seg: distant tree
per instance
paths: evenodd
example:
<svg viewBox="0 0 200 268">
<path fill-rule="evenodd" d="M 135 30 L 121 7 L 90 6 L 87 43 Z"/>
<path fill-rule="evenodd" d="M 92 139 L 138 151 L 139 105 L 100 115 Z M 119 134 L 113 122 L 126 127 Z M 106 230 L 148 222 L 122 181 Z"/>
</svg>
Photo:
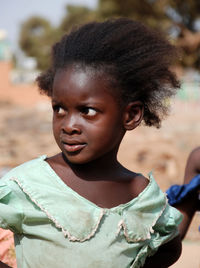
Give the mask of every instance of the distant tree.
<svg viewBox="0 0 200 268">
<path fill-rule="evenodd" d="M 183 52 L 182 62 L 183 66 L 196 68 L 199 69 L 200 67 L 200 0 L 189 0 L 185 1 L 179 0 L 169 0 L 170 9 L 168 6 L 168 14 L 172 21 L 174 28 L 176 28 L 176 42 L 177 46 L 181 48 Z"/>
<path fill-rule="evenodd" d="M 98 10 L 99 16 L 105 19 L 112 16 L 116 17 L 123 16 L 127 17 L 144 22 L 146 24 L 152 27 L 161 29 L 163 31 L 172 36 L 173 40 L 182 51 L 182 66 L 189 67 L 200 68 L 200 0 L 162 0 L 164 1 L 156 0 L 122 0 L 99 0 L 99 5 Z"/>
<path fill-rule="evenodd" d="M 50 57 L 50 48 L 60 35 L 59 33 L 60 33 L 59 29 L 54 29 L 51 25 L 49 21 L 40 17 L 32 17 L 23 23 L 20 34 L 20 38 L 19 43 L 21 48 L 25 53 L 28 56 L 33 57 L 36 59 L 38 68 L 43 69 L 47 67 L 49 63 Z"/>
<path fill-rule="evenodd" d="M 74 26 L 82 24 L 95 19 L 96 15 L 95 11 L 86 8 L 88 7 L 67 5 L 66 8 L 66 15 L 57 28 L 53 28 L 49 21 L 41 17 L 32 17 L 23 23 L 20 34 L 19 44 L 21 48 L 27 55 L 35 58 L 37 62 L 37 67 L 42 70 L 47 68 L 49 64 L 50 58 L 51 48 L 54 43 L 61 38 L 62 35 L 70 30 Z"/>
<path fill-rule="evenodd" d="M 111 17 L 128 17 L 142 22 L 152 27 L 161 29 L 165 29 L 168 25 L 168 19 L 165 13 L 165 9 L 166 1 L 168 0 L 163 1 L 149 0 L 139 0 L 141 1 L 133 0 L 99 0 L 99 5 L 98 10 L 99 16 L 104 18 L 105 19 Z"/>
<path fill-rule="evenodd" d="M 96 11 L 95 11 L 83 6 L 79 6 L 67 5 L 66 8 L 66 15 L 63 19 L 60 24 L 60 29 L 65 33 L 72 29 L 72 28 L 76 26 L 81 25 L 87 22 L 96 20 L 97 19 L 97 15 Z"/>
<path fill-rule="evenodd" d="M 182 65 L 188 67 L 200 68 L 200 0 L 189 0 L 185 1 L 181 0 L 114 0 L 99 0 L 97 8 L 93 10 L 83 6 L 66 5 L 66 14 L 59 25 L 55 30 L 48 21 L 42 18 L 36 17 L 31 18 L 23 24 L 20 36 L 20 46 L 25 51 L 28 56 L 32 56 L 36 58 L 38 64 L 38 68 L 43 69 L 47 67 L 48 65 L 50 50 L 51 45 L 60 38 L 62 34 L 68 32 L 73 27 L 94 20 L 104 20 L 111 17 L 127 17 L 141 21 L 150 26 L 165 31 L 182 50 Z"/>
</svg>

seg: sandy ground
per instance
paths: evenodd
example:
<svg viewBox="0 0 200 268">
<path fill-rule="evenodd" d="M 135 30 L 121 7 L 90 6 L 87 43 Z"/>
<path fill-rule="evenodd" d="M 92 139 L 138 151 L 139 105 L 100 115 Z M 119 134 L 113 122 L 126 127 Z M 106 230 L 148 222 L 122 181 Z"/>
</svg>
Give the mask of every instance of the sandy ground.
<svg viewBox="0 0 200 268">
<path fill-rule="evenodd" d="M 172 184 L 182 182 L 184 168 L 189 152 L 195 147 L 200 145 L 199 137 L 200 131 L 200 102 L 189 103 L 176 100 L 173 104 L 173 108 L 171 114 L 159 130 L 142 126 L 131 132 L 128 132 L 121 146 L 119 154 L 119 160 L 126 166 L 134 171 L 141 172 L 145 175 L 152 170 L 160 186 L 164 191 Z M 10 86 L 7 89 L 0 87 L 0 153 L 0 175 L 4 173 L 10 168 L 35 157 L 44 154 L 51 155 L 57 152 L 57 147 L 54 142 L 51 132 L 51 110 L 49 102 L 47 98 L 38 94 L 35 86 L 20 86 L 16 87 Z M 183 244 L 183 252 L 181 257 L 177 263 L 171 267 L 175 268 L 200 268 L 200 234 L 197 227 L 200 223 L 200 215 L 196 214 L 187 236 Z"/>
</svg>

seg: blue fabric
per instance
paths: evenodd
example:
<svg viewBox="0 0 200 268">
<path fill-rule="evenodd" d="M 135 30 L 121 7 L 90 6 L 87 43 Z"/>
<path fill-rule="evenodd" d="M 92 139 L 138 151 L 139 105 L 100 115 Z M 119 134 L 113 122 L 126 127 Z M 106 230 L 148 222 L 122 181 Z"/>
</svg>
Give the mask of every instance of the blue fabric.
<svg viewBox="0 0 200 268">
<path fill-rule="evenodd" d="M 188 197 L 190 193 L 199 189 L 200 189 L 200 174 L 197 174 L 188 184 L 178 185 L 173 185 L 166 191 L 168 199 L 169 204 L 172 205 L 172 206 L 181 202 L 186 198 Z"/>
</svg>

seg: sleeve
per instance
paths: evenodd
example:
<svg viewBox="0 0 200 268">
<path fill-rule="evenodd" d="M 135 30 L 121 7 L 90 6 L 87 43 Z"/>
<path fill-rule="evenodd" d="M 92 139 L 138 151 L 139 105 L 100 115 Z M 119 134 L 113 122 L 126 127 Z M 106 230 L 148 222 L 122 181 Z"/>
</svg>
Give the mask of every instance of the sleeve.
<svg viewBox="0 0 200 268">
<path fill-rule="evenodd" d="M 197 174 L 188 184 L 178 185 L 173 185 L 166 191 L 167 195 L 170 205 L 175 205 L 180 203 L 188 197 L 188 196 L 196 191 L 200 190 L 200 174 Z"/>
<path fill-rule="evenodd" d="M 10 229 L 12 232 L 17 233 L 22 233 L 22 228 L 21 230 L 23 216 L 22 209 L 20 203 L 20 199 L 17 195 L 15 191 L 10 187 L 8 185 L 3 179 L 0 179 L 0 227 L 4 229 Z"/>
<path fill-rule="evenodd" d="M 153 228 L 154 232 L 149 246 L 153 251 L 158 249 L 158 247 L 168 242 L 173 239 L 179 234 L 178 230 L 178 226 L 181 222 L 183 217 L 182 215 L 176 208 L 172 207 L 168 204 L 167 205 L 164 211 L 156 223 Z"/>
<path fill-rule="evenodd" d="M 142 267 L 144 264 L 147 257 L 154 255 L 157 251 L 159 247 L 173 239 L 179 234 L 178 230 L 178 226 L 180 223 L 182 219 L 182 214 L 176 209 L 172 207 L 167 203 L 167 204 L 163 212 L 155 224 L 152 229 L 151 236 L 151 237 L 144 245 L 138 253 L 131 268 L 135 268 Z"/>
</svg>

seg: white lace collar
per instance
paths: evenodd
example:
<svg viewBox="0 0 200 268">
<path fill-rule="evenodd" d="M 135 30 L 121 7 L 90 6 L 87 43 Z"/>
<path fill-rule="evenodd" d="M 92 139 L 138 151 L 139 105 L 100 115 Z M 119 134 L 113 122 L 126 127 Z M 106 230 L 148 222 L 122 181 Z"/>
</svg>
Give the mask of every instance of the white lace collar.
<svg viewBox="0 0 200 268">
<path fill-rule="evenodd" d="M 46 156 L 41 157 L 23 164 L 20 173 L 20 166 L 17 175 L 10 179 L 15 181 L 26 195 L 38 206 L 55 225 L 56 227 L 61 229 L 64 235 L 68 237 L 69 240 L 82 242 L 87 240 L 94 236 L 97 230 L 101 228 L 100 224 L 103 217 L 109 217 L 110 212 L 120 215 L 120 220 L 117 226 L 112 228 L 118 231 L 123 230 L 125 236 L 128 242 L 145 240 L 150 238 L 152 233 L 154 232 L 153 227 L 165 209 L 167 202 L 166 195 L 160 190 L 151 173 L 149 175 L 149 184 L 138 196 L 129 202 L 110 209 L 103 209 L 81 196 L 66 185 L 64 183 L 56 174 L 50 166 L 45 160 Z"/>
</svg>

